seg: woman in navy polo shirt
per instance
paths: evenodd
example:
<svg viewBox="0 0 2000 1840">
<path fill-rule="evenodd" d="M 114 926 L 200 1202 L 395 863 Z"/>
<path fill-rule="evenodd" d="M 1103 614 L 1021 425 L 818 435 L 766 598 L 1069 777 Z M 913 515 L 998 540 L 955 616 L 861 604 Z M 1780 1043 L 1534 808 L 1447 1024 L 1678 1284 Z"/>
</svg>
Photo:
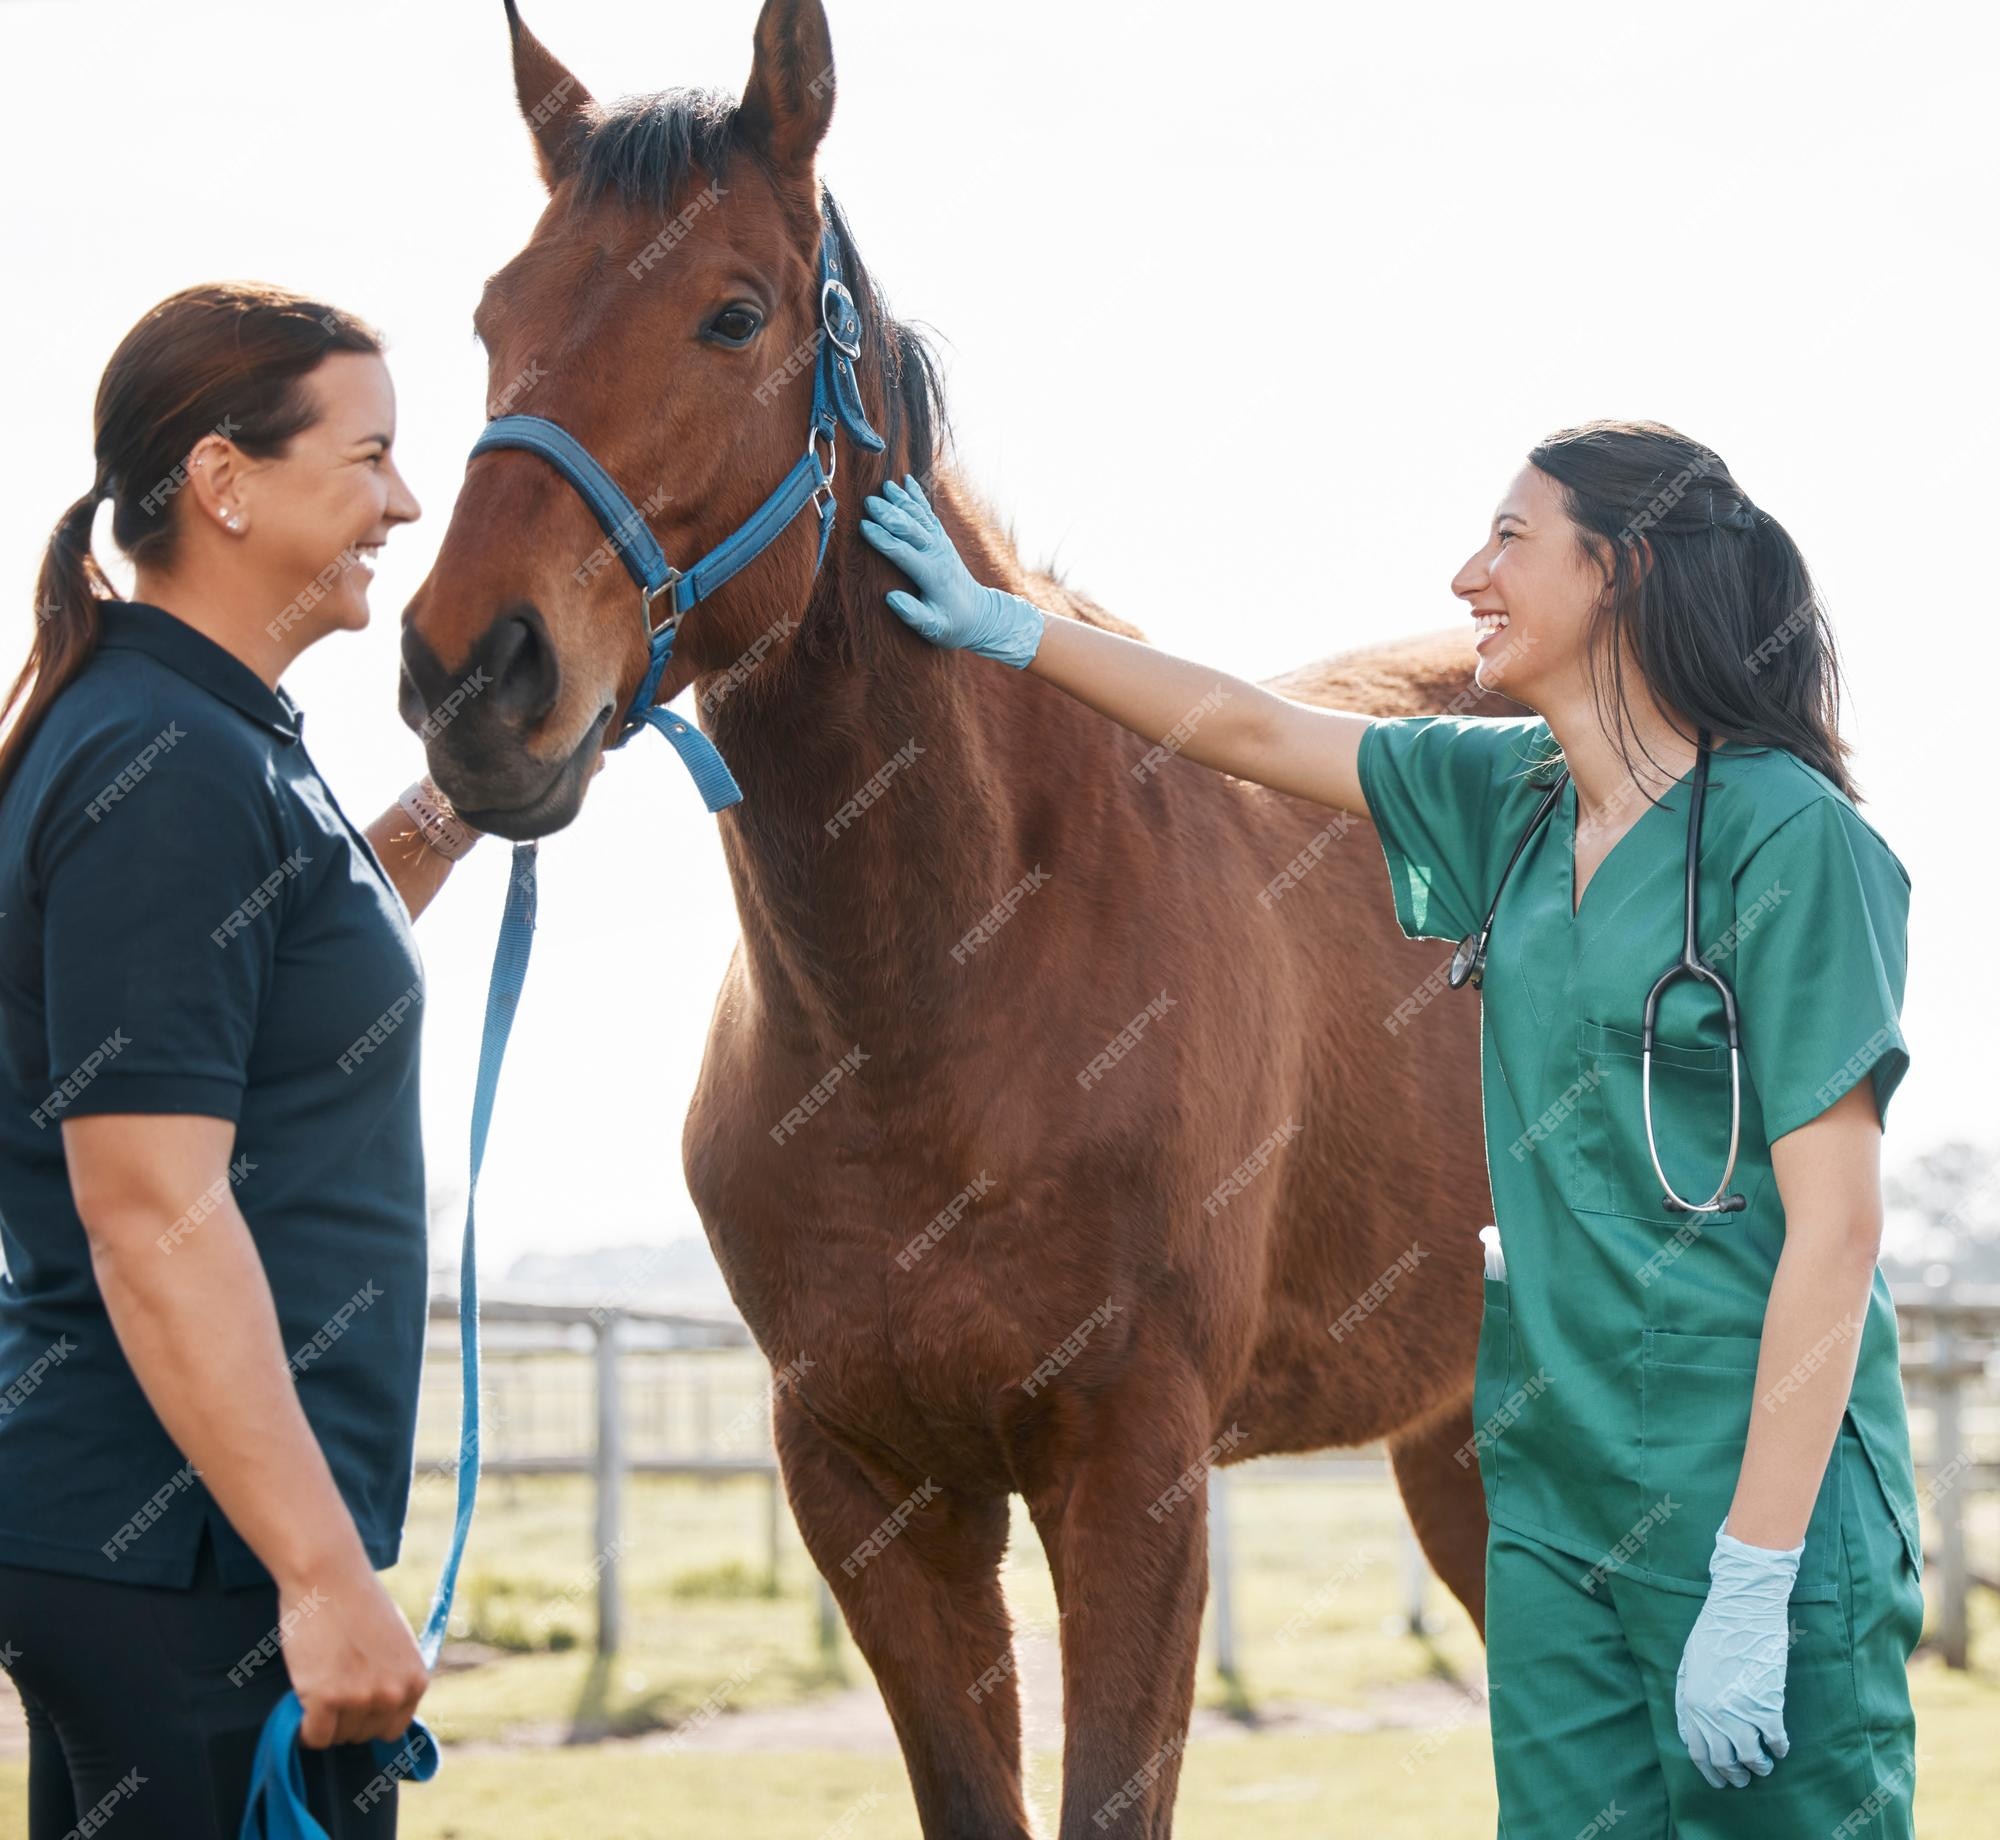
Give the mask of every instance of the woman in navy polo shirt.
<svg viewBox="0 0 2000 1840">
<path fill-rule="evenodd" d="M 423 975 L 409 927 L 473 837 L 424 781 L 362 833 L 316 773 L 281 672 L 310 643 L 367 624 L 371 555 L 419 509 L 391 458 L 395 400 L 376 334 L 344 313 L 269 287 L 222 284 L 181 292 L 147 313 L 112 356 L 95 403 L 96 479 L 57 524 L 41 570 L 32 650 L 0 713 L 16 712 L 0 750 L 0 1504 L 0 1649 L 29 1716 L 32 1840 L 114 1816 L 119 1835 L 234 1840 L 262 1720 L 289 1683 L 301 1696 L 313 1811 L 334 1835 L 394 1833 L 394 1794 L 359 1795 L 376 1774 L 365 1739 L 402 1737 L 428 1681 L 413 1634 L 375 1573 L 395 1562 L 408 1495 L 426 1313 L 426 1210 L 417 1095 Z M 90 552 L 93 516 L 104 497 L 136 574 L 135 599 L 118 601 Z"/>
</svg>

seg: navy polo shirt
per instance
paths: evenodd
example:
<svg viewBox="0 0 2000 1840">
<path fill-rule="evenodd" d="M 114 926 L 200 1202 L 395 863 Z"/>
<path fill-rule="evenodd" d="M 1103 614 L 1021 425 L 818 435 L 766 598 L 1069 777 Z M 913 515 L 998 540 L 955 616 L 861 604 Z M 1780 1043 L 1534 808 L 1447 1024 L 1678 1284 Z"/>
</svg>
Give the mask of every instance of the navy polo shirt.
<svg viewBox="0 0 2000 1840">
<path fill-rule="evenodd" d="M 152 1255 L 168 1261 L 205 1230 L 226 1189 L 243 1213 L 266 1271 L 299 1399 L 376 1568 L 396 1562 L 408 1496 L 427 1307 L 426 1204 L 418 1106 L 422 968 L 400 896 L 311 763 L 297 704 L 195 628 L 150 603 L 105 602 L 98 650 L 51 707 L 0 800 L 0 1380 L 0 1563 L 186 1588 L 206 1522 L 225 1585 L 269 1580 L 161 1425 L 129 1367 L 101 1298 L 65 1168 L 62 1121 L 94 1113 L 189 1113 L 236 1125 L 229 1170 L 161 1226 Z"/>
</svg>

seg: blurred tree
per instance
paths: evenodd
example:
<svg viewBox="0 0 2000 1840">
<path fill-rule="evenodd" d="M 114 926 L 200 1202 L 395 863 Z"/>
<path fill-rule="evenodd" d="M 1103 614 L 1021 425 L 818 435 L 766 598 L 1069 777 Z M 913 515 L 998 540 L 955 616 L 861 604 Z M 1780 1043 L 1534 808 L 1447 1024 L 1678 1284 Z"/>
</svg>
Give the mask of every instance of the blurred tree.
<svg viewBox="0 0 2000 1840">
<path fill-rule="evenodd" d="M 1954 1282 L 1973 1285 L 2000 1284 L 2000 1147 L 1953 1138 L 1901 1163 L 1884 1180 L 1885 1206 L 1900 1218 L 1893 1259 L 1884 1248 L 1883 1269 L 1892 1282 L 1924 1283 L 1931 1267 L 1944 1266 Z"/>
</svg>

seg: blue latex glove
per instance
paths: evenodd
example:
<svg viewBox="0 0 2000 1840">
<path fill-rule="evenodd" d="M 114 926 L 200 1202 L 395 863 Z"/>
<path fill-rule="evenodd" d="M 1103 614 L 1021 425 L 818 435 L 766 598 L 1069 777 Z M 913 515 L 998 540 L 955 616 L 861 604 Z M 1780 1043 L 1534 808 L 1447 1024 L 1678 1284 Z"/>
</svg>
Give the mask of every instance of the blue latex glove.
<svg viewBox="0 0 2000 1840">
<path fill-rule="evenodd" d="M 888 593 L 889 606 L 918 634 L 938 647 L 969 650 L 1016 668 L 1025 668 L 1036 653 L 1047 620 L 1042 611 L 1022 597 L 975 582 L 916 481 L 911 477 L 902 485 L 886 481 L 881 495 L 867 496 L 859 533 L 877 550 L 903 570 L 918 587 L 918 596 L 899 590 Z"/>
<path fill-rule="evenodd" d="M 1678 1732 L 1699 1772 L 1711 1787 L 1747 1787 L 1752 1773 L 1765 1777 L 1790 1749 L 1782 1718 L 1789 1643 L 1788 1604 L 1804 1547 L 1773 1549 L 1749 1545 L 1718 1529 L 1710 1566 L 1711 1588 L 1683 1651 L 1676 1678 L 1675 1707 Z"/>
</svg>

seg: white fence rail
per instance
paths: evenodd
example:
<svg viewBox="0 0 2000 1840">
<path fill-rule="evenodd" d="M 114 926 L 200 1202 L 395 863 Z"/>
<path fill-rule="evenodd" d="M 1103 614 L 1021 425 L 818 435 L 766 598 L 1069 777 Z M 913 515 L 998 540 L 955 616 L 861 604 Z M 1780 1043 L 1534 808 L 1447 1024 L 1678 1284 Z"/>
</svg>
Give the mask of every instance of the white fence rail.
<svg viewBox="0 0 2000 1840">
<path fill-rule="evenodd" d="M 780 1478 L 766 1435 L 768 1392 L 736 1411 L 719 1436 L 705 1362 L 695 1362 L 677 1397 L 644 1395 L 658 1434 L 652 1449 L 635 1448 L 630 1368 L 649 1354 L 677 1357 L 752 1349 L 746 1328 L 732 1317 L 619 1306 L 596 1307 L 490 1297 L 482 1302 L 488 1392 L 506 1392 L 508 1366 L 565 1351 L 589 1357 L 589 1412 L 573 1414 L 575 1443 L 560 1426 L 552 1449 L 534 1424 L 513 1438 L 504 1416 L 483 1439 L 482 1468 L 492 1475 L 583 1475 L 593 1478 L 598 1652 L 613 1654 L 621 1641 L 619 1555 L 624 1477 L 632 1473 L 710 1478 L 753 1475 L 767 1479 L 765 1545 L 768 1574 L 777 1576 L 785 1515 Z M 1917 1448 L 1919 1495 L 1936 1531 L 1925 1561 L 1934 1618 L 1929 1637 L 1952 1668 L 1969 1665 L 1969 1598 L 1974 1589 L 2000 1591 L 2000 1579 L 1971 1570 L 1966 1533 L 1980 1497 L 2000 1495 L 2000 1293 L 1959 1290 L 1898 1294 L 1904 1376 Z M 1388 1472 L 1379 1454 L 1334 1452 L 1309 1457 L 1268 1459 L 1210 1472 L 1210 1638 L 1216 1667 L 1234 1678 L 1239 1662 L 1232 1535 L 1235 1490 L 1279 1479 L 1380 1482 Z M 1429 1629 L 1430 1574 L 1406 1525 L 1402 1527 L 1404 1623 L 1413 1634 Z M 433 1373 L 448 1372 L 456 1389 L 456 1297 L 433 1298 L 431 1322 L 453 1329 L 433 1350 Z M 829 1651 L 838 1639 L 838 1610 L 815 1571 L 817 1639 Z M 671 1424 L 677 1405 L 684 1423 L 676 1445 Z"/>
</svg>

